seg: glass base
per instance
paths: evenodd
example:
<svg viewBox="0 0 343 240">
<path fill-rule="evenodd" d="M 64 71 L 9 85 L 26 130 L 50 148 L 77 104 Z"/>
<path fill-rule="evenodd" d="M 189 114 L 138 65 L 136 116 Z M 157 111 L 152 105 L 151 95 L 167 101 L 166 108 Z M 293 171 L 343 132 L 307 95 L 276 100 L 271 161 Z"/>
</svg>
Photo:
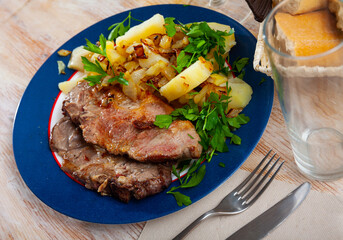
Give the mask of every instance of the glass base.
<svg viewBox="0 0 343 240">
<path fill-rule="evenodd" d="M 296 163 L 298 167 L 300 172 L 308 178 L 313 180 L 324 181 L 334 181 L 343 178 L 343 170 L 339 172 L 321 173 L 311 170 L 309 170 L 308 166 L 304 165 L 302 160 L 301 160 L 294 155 L 294 158 Z"/>
<path fill-rule="evenodd" d="M 289 132 L 295 161 L 301 172 L 308 177 L 316 180 L 325 181 L 329 181 L 336 180 L 343 177 L 343 134 L 332 128 L 316 128 L 314 129 L 307 129 L 300 134 L 296 134 L 296 132 L 289 128 Z"/>
</svg>

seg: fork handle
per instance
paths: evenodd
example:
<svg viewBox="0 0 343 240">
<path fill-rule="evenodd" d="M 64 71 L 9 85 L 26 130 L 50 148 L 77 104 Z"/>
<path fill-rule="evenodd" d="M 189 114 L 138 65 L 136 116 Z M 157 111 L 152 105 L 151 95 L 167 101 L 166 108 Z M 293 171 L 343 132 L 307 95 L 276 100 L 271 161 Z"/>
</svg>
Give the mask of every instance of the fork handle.
<svg viewBox="0 0 343 240">
<path fill-rule="evenodd" d="M 211 210 L 203 214 L 195 220 L 187 227 L 175 237 L 174 236 L 173 240 L 180 240 L 184 238 L 188 233 L 202 221 L 207 218 L 211 216 L 216 214 L 217 213 L 213 211 L 215 210 Z"/>
</svg>

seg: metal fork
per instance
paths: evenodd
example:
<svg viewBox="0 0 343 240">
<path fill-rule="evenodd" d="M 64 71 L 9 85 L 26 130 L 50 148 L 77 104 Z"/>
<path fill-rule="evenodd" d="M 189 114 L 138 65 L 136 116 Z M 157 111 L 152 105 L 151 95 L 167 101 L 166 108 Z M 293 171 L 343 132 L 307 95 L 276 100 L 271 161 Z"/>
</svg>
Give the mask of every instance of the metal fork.
<svg viewBox="0 0 343 240">
<path fill-rule="evenodd" d="M 252 178 L 270 154 L 272 150 L 270 150 L 258 165 L 248 177 L 222 200 L 214 209 L 210 210 L 199 217 L 172 240 L 178 240 L 182 239 L 195 227 L 202 221 L 207 218 L 211 216 L 222 215 L 231 215 L 240 213 L 244 211 L 249 207 L 256 202 L 256 201 L 262 194 L 267 188 L 273 180 L 282 166 L 284 162 L 284 160 L 280 165 L 265 185 L 261 187 L 266 178 L 268 177 L 279 161 L 280 157 L 278 158 L 259 182 L 257 182 L 268 167 L 270 165 L 276 154 L 273 155 L 257 176 L 253 180 Z"/>
</svg>

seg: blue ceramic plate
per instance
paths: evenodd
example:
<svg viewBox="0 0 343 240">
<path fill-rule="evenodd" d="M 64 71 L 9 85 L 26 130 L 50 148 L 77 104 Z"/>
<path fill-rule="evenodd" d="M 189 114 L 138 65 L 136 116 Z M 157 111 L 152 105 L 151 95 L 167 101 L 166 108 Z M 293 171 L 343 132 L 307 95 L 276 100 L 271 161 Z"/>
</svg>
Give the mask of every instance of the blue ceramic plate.
<svg viewBox="0 0 343 240">
<path fill-rule="evenodd" d="M 118 224 L 140 222 L 160 217 L 182 209 L 177 205 L 173 195 L 165 194 L 167 190 L 159 194 L 139 201 L 133 200 L 129 204 L 122 203 L 110 197 L 104 197 L 74 182 L 58 167 L 49 148 L 48 139 L 48 127 L 50 113 L 56 97 L 59 93 L 58 83 L 67 80 L 74 72 L 66 68 L 66 75 L 57 75 L 57 60 L 62 60 L 67 64 L 68 58 L 60 57 L 55 51 L 37 72 L 29 84 L 19 104 L 14 124 L 13 137 L 13 147 L 17 166 L 22 177 L 29 188 L 40 200 L 55 210 L 71 217 L 90 222 L 113 224 Z M 254 71 L 252 65 L 256 42 L 255 37 L 247 30 L 237 22 L 226 16 L 211 10 L 194 6 L 172 5 L 155 5 L 131 10 L 133 17 L 143 20 L 148 19 L 158 12 L 165 17 L 174 17 L 182 23 L 199 22 L 199 21 L 216 22 L 229 25 L 234 28 L 237 44 L 230 52 L 230 59 L 234 60 L 238 57 L 249 57 L 250 62 L 246 69 L 246 74 L 244 78 L 253 88 L 253 94 L 252 99 L 248 106 L 244 109 L 244 113 L 250 117 L 251 121 L 235 132 L 243 139 L 240 146 L 229 145 L 229 152 L 216 155 L 207 167 L 207 173 L 200 185 L 194 188 L 184 190 L 183 193 L 189 196 L 194 203 L 214 190 L 231 176 L 249 156 L 257 144 L 263 133 L 269 118 L 272 107 L 273 97 L 273 83 L 271 79 L 260 73 Z M 93 42 L 97 41 L 100 34 L 108 35 L 108 28 L 111 24 L 122 21 L 129 13 L 123 12 L 99 22 L 79 33 L 59 48 L 71 50 L 85 43 L 85 37 Z M 219 161 L 225 163 L 225 168 L 218 166 Z M 263 84 L 259 84 L 263 76 L 266 80 Z M 172 186 L 178 184 L 174 182 Z"/>
</svg>

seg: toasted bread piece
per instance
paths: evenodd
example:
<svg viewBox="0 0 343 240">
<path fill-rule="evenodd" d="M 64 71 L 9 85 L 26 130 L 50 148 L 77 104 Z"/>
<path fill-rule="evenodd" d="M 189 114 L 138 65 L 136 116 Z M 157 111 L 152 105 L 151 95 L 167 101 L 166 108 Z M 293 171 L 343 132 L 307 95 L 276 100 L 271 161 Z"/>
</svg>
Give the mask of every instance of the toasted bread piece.
<svg viewBox="0 0 343 240">
<path fill-rule="evenodd" d="M 294 56 L 306 56 L 315 55 L 326 51 L 338 45 L 343 39 L 343 34 L 335 26 L 335 17 L 326 9 L 318 11 L 294 16 L 287 13 L 278 13 L 275 15 L 277 32 L 276 38 L 284 43 L 282 47 L 283 47 L 285 51 Z"/>
<path fill-rule="evenodd" d="M 343 1 L 337 0 L 330 0 L 328 6 L 330 11 L 336 15 L 337 24 L 337 28 L 338 28 L 343 31 Z"/>
<path fill-rule="evenodd" d="M 284 9 L 289 13 L 294 15 L 296 14 L 300 14 L 318 10 L 323 9 L 327 7 L 327 0 L 292 0 L 288 5 L 287 9 Z M 283 1 L 284 0 L 273 0 L 273 4 L 274 6 Z"/>
</svg>

